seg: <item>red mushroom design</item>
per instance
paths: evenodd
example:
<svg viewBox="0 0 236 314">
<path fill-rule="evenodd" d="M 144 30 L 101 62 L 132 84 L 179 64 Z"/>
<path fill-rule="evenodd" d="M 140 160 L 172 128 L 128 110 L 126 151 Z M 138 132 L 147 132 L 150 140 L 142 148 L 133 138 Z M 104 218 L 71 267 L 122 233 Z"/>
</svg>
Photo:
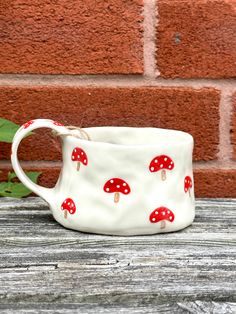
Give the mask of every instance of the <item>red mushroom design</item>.
<svg viewBox="0 0 236 314">
<path fill-rule="evenodd" d="M 55 121 L 53 121 L 53 124 L 57 126 L 65 126 L 59 122 Z"/>
<path fill-rule="evenodd" d="M 120 193 L 122 193 L 126 195 L 130 193 L 130 188 L 127 182 L 126 183 L 123 179 L 117 178 L 112 178 L 105 183 L 104 188 L 103 188 L 105 192 L 110 193 L 115 193 L 114 196 L 114 202 L 117 203 L 119 202 L 120 197 Z"/>
<path fill-rule="evenodd" d="M 34 120 L 31 120 L 29 121 L 24 124 L 23 123 L 23 128 L 26 129 L 27 128 L 34 123 Z"/>
<path fill-rule="evenodd" d="M 76 207 L 74 201 L 70 198 L 66 198 L 68 199 L 65 199 L 63 203 L 61 205 L 61 210 L 64 210 L 64 218 L 67 219 L 68 211 L 71 215 L 74 214 L 76 211 Z"/>
<path fill-rule="evenodd" d="M 149 170 L 152 172 L 162 171 L 161 172 L 161 177 L 163 181 L 166 180 L 166 170 L 171 170 L 174 168 L 174 164 L 173 160 L 169 157 L 165 155 L 161 155 L 159 156 L 155 156 L 157 157 L 153 158 L 149 166 Z"/>
<path fill-rule="evenodd" d="M 190 190 L 192 187 L 192 180 L 190 176 L 186 176 L 184 180 L 184 189 L 185 193 L 189 192 L 189 196 L 191 196 L 190 191 Z"/>
<path fill-rule="evenodd" d="M 165 207 L 158 207 L 160 208 L 156 208 L 150 215 L 149 219 L 151 223 L 156 223 L 161 222 L 161 227 L 159 228 L 164 229 L 166 226 L 166 221 L 173 222 L 175 217 L 172 211 L 169 209 Z"/>
<path fill-rule="evenodd" d="M 73 149 L 71 157 L 72 161 L 76 161 L 77 162 L 77 166 L 76 168 L 78 172 L 80 168 L 80 163 L 83 163 L 83 165 L 87 166 L 88 162 L 88 159 L 86 154 L 83 149 L 82 149 L 78 147 L 77 147 Z"/>
</svg>

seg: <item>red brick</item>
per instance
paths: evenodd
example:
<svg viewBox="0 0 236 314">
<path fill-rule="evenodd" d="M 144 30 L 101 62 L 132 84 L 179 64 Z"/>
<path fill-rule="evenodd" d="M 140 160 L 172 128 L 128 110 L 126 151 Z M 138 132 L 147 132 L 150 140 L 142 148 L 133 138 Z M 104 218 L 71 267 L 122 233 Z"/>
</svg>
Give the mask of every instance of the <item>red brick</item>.
<svg viewBox="0 0 236 314">
<path fill-rule="evenodd" d="M 14 0 L 10 1 L 1 1 L 0 10 L 0 61 L 0 73 L 59 73 L 82 74 L 115 73 L 142 73 L 143 69 L 142 34 L 142 0 L 129 1 L 119 0 L 102 1 L 88 0 L 53 1 L 39 0 L 28 1 L 24 0 Z"/>
<path fill-rule="evenodd" d="M 157 43 L 158 47 L 157 54 L 157 60 L 158 68 L 162 76 L 167 78 L 180 77 L 186 78 L 197 77 L 217 78 L 236 77 L 236 0 L 220 0 L 210 1 L 200 0 L 196 1 L 190 0 L 158 0 L 158 6 L 159 22 L 157 32 Z"/>
<path fill-rule="evenodd" d="M 215 169 L 198 169 L 194 171 L 195 193 L 196 197 L 220 197 L 225 198 L 229 197 L 234 198 L 236 197 L 236 188 L 235 190 L 236 182 L 236 169 L 229 170 Z M 54 187 L 60 172 L 60 168 L 56 167 L 52 167 L 50 168 L 46 167 L 40 168 L 35 168 L 29 165 L 23 169 L 26 171 L 41 171 L 42 173 L 39 178 L 39 184 L 48 187 Z M 8 171 L 12 169 L 10 167 L 6 167 L 0 174 L 0 181 L 6 180 Z"/>
<path fill-rule="evenodd" d="M 195 139 L 195 160 L 206 160 L 215 159 L 218 150 L 219 136 L 218 132 L 219 124 L 219 107 L 220 94 L 218 90 L 207 88 L 198 89 L 186 88 L 145 87 L 137 88 L 101 88 L 39 87 L 28 88 L 24 87 L 0 87 L 0 108 L 1 116 L 12 120 L 20 124 L 31 119 L 41 117 L 54 119 L 67 125 L 88 126 L 108 126 L 106 125 L 171 128 L 183 130 L 191 133 Z M 42 130 L 40 136 L 34 135 L 25 139 L 20 150 L 20 158 L 26 160 L 55 160 L 60 159 L 59 148 L 50 132 Z M 10 149 L 9 145 L 0 144 L 0 155 L 2 159 L 9 159 Z"/>
<path fill-rule="evenodd" d="M 233 104 L 233 110 L 231 118 L 232 118 L 231 125 L 231 142 L 233 146 L 233 159 L 235 159 L 236 161 L 236 94 L 235 92 L 232 98 Z"/>
<path fill-rule="evenodd" d="M 195 191 L 197 197 L 209 197 L 230 198 L 228 197 L 235 198 L 236 196 L 236 169 L 226 169 L 228 170 L 220 169 L 198 169 L 194 171 Z"/>
</svg>

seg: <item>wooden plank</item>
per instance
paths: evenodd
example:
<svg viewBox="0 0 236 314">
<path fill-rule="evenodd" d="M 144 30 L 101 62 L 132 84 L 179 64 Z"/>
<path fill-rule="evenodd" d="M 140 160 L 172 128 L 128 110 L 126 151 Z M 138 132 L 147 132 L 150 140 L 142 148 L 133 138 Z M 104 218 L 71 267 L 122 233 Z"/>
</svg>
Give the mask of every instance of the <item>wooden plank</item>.
<svg viewBox="0 0 236 314">
<path fill-rule="evenodd" d="M 18 200 L 1 198 L 0 203 L 0 305 L 1 313 L 15 311 L 19 313 L 39 313 L 44 310 L 48 313 L 62 313 L 75 313 L 75 309 L 80 308 L 79 313 L 160 313 L 210 313 L 235 313 L 236 291 L 236 200 L 197 200 L 196 220 L 192 226 L 180 232 L 160 235 L 127 237 L 92 235 L 65 229 L 53 220 L 46 204 L 38 198 Z"/>
<path fill-rule="evenodd" d="M 77 304 L 33 304 L 27 305 L 19 303 L 17 304 L 13 304 L 10 309 L 9 306 L 10 305 L 2 306 L 0 304 L 1 314 L 13 314 L 11 313 L 20 314 L 39 314 L 43 313 L 52 314 L 73 314 L 77 313 L 84 314 L 113 314 L 117 313 L 126 314 L 160 314 L 185 314 L 190 313 L 194 314 L 203 313 L 228 314 L 232 314 L 236 313 L 236 304 L 227 302 L 224 303 L 220 302 L 208 302 L 196 301 L 194 302 L 189 302 L 171 303 L 161 304 L 157 307 L 143 306 L 122 308 L 111 305 L 107 307 L 92 306 L 92 307 L 88 305 L 84 306 Z"/>
</svg>

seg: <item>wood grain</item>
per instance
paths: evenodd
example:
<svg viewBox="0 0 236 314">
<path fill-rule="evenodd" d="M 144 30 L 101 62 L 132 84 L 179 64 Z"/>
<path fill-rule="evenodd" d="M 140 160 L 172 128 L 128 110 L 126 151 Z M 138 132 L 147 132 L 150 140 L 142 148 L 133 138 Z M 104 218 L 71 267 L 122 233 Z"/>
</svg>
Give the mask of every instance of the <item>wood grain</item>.
<svg viewBox="0 0 236 314">
<path fill-rule="evenodd" d="M 67 230 L 54 221 L 46 204 L 38 198 L 31 198 L 20 200 L 0 198 L 0 313 L 103 313 L 236 313 L 236 200 L 231 199 L 197 200 L 196 220 L 192 226 L 179 232 L 159 235 L 126 237 L 94 235 Z"/>
</svg>

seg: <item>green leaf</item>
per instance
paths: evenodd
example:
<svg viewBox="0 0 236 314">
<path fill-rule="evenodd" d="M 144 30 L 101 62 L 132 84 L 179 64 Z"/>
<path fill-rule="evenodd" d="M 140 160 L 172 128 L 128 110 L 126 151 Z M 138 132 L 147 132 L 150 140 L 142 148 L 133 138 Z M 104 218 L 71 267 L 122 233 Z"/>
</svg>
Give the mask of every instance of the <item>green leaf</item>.
<svg viewBox="0 0 236 314">
<path fill-rule="evenodd" d="M 43 172 L 26 172 L 26 174 L 31 180 L 32 181 L 35 183 L 37 182 L 38 178 L 41 174 Z"/>
<path fill-rule="evenodd" d="M 30 180 L 34 182 L 35 183 L 36 183 L 38 178 L 41 173 L 42 172 L 26 172 L 26 174 Z M 11 180 L 15 178 L 18 176 L 14 173 L 16 172 L 8 172 L 8 181 L 13 181 Z"/>
<path fill-rule="evenodd" d="M 1 118 L 0 119 L 0 142 L 4 142 L 11 143 L 16 132 L 19 128 L 20 127 L 16 124 L 8 120 Z"/>
<path fill-rule="evenodd" d="M 31 194 L 31 191 L 27 188 L 21 183 L 12 183 L 10 182 L 4 189 L 0 189 L 0 196 L 5 196 L 19 198 L 27 196 Z"/>
<path fill-rule="evenodd" d="M 23 183 L 15 182 L 11 182 L 12 179 L 16 177 L 15 173 L 14 172 L 10 173 L 9 171 L 8 176 L 8 182 L 4 182 L 0 183 L 0 196 L 5 196 L 19 198 L 27 196 L 31 194 L 33 192 L 23 185 Z M 38 178 L 41 173 L 42 172 L 27 172 L 26 175 L 35 183 L 36 183 Z"/>
<path fill-rule="evenodd" d="M 12 143 L 13 139 L 14 136 L 17 131 L 20 127 L 20 126 L 8 120 L 1 118 L 0 119 L 0 142 L 3 142 Z M 32 132 L 29 132 L 25 137 L 27 137 L 35 133 Z"/>
<path fill-rule="evenodd" d="M 8 172 L 8 182 L 13 181 L 11 180 L 17 177 L 15 173 L 16 172 Z"/>
<path fill-rule="evenodd" d="M 5 192 L 5 188 L 6 190 L 8 186 L 8 182 L 1 182 L 0 185 L 0 195 L 4 190 Z"/>
</svg>

